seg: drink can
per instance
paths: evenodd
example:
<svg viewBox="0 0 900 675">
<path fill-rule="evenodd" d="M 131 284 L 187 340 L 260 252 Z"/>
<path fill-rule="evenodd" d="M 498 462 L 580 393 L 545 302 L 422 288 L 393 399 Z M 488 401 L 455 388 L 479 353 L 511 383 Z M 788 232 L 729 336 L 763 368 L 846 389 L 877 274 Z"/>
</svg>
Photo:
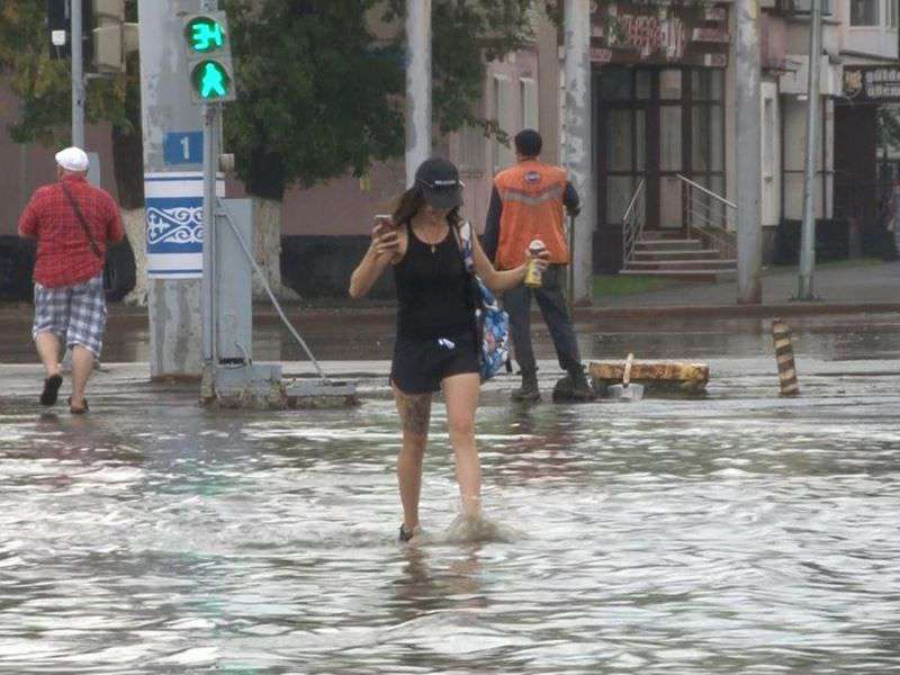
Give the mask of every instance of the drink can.
<svg viewBox="0 0 900 675">
<path fill-rule="evenodd" d="M 536 288 L 542 286 L 542 271 L 536 266 L 534 258 L 529 258 L 524 282 L 526 286 Z M 533 255 L 538 255 L 545 248 L 543 242 L 539 240 L 533 240 L 529 246 L 529 252 Z"/>
</svg>

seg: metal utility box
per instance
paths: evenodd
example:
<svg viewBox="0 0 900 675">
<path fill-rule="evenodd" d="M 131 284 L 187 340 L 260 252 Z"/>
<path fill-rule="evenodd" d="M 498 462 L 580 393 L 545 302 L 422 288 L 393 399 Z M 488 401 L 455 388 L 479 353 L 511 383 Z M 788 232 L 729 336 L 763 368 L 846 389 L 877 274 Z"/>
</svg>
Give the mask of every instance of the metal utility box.
<svg viewBox="0 0 900 675">
<path fill-rule="evenodd" d="M 215 263 L 216 276 L 215 285 L 217 296 L 216 332 L 218 340 L 217 352 L 220 362 L 233 363 L 244 361 L 249 363 L 252 358 L 252 267 L 230 225 L 225 214 L 219 214 L 216 219 Z M 253 254 L 252 204 L 250 199 L 222 199 L 220 201 Z"/>
</svg>

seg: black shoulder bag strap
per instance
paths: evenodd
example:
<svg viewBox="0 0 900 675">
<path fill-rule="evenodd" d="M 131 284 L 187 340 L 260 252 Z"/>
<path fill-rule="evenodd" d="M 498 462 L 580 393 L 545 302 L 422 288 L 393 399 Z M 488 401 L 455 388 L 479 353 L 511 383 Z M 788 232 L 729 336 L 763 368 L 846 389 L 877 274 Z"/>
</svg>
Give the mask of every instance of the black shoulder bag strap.
<svg viewBox="0 0 900 675">
<path fill-rule="evenodd" d="M 78 204 L 64 182 L 60 182 L 61 187 L 71 205 L 82 228 L 88 240 L 93 252 L 98 259 L 102 260 L 103 256 L 97 244 L 82 212 Z"/>
</svg>

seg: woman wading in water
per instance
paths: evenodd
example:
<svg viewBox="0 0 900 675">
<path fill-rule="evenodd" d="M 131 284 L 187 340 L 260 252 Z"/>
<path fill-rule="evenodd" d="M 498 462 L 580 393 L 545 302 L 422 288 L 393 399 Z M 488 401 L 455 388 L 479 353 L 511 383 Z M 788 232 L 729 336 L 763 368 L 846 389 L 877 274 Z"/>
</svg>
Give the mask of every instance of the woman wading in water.
<svg viewBox="0 0 900 675">
<path fill-rule="evenodd" d="M 364 297 L 387 267 L 393 266 L 398 298 L 397 334 L 390 377 L 403 430 L 403 442 L 397 464 L 399 487 L 404 514 L 399 540 L 408 541 L 417 534 L 423 460 L 428 438 L 432 394 L 442 389 L 447 410 L 448 430 L 453 450 L 464 518 L 473 521 L 480 517 L 481 469 L 475 442 L 474 423 L 480 389 L 479 356 L 474 311 L 473 279 L 466 270 L 458 232 L 463 192 L 456 167 L 447 160 L 435 158 L 426 161 L 417 169 L 415 185 L 402 195 L 391 218 L 377 219 L 369 249 L 351 277 L 349 293 L 354 298 Z M 503 272 L 495 270 L 472 235 L 475 271 L 492 292 L 500 294 L 524 282 L 527 265 Z M 543 269 L 547 265 L 541 258 L 536 264 Z"/>
</svg>

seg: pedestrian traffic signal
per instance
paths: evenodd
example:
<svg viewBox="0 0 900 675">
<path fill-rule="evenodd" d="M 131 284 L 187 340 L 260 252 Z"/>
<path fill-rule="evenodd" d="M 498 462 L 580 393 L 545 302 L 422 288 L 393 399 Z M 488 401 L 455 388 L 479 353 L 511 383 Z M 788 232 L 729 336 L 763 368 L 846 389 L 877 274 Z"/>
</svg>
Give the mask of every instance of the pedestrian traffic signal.
<svg viewBox="0 0 900 675">
<path fill-rule="evenodd" d="M 234 81 L 230 48 L 230 36 L 225 12 L 216 11 L 187 17 L 184 22 L 184 38 L 193 100 L 198 103 L 211 103 L 235 100 Z"/>
<path fill-rule="evenodd" d="M 198 93 L 200 99 L 204 101 L 214 101 L 226 99 L 231 91 L 231 76 L 224 66 L 220 62 L 206 60 L 199 63 L 192 69 L 192 82 L 194 91 Z"/>
</svg>

